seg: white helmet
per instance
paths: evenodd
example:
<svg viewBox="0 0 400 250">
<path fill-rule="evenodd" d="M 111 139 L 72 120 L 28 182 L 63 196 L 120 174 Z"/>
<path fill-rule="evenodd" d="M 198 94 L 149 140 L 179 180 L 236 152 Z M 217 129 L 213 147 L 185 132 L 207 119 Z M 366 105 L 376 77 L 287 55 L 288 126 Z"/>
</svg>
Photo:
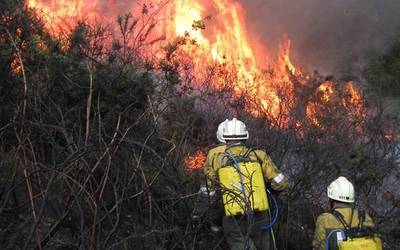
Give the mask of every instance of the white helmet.
<svg viewBox="0 0 400 250">
<path fill-rule="evenodd" d="M 219 124 L 218 129 L 216 133 L 216 136 L 219 142 L 223 143 L 227 143 L 226 142 L 222 137 L 223 133 L 223 127 L 225 122 L 229 120 L 227 119 L 226 121 Z"/>
<path fill-rule="evenodd" d="M 327 194 L 330 199 L 336 200 L 341 202 L 350 203 L 354 203 L 354 188 L 352 183 L 348 181 L 345 177 L 340 176 L 330 184 L 327 188 Z"/>
<path fill-rule="evenodd" d="M 249 138 L 249 134 L 247 130 L 246 126 L 242 121 L 238 120 L 235 117 L 231 120 L 226 119 L 223 123 L 222 122 L 218 128 L 217 137 L 221 127 L 221 131 L 220 135 L 221 139 L 225 141 L 232 140 L 245 140 Z"/>
</svg>

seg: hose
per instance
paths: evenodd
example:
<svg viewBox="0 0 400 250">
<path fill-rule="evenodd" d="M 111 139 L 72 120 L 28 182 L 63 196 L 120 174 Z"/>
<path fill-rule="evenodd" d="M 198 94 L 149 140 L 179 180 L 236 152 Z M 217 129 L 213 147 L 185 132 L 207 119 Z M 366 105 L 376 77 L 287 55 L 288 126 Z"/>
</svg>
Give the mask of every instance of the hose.
<svg viewBox="0 0 400 250">
<path fill-rule="evenodd" d="M 246 192 L 243 180 L 243 176 L 241 172 L 240 171 L 240 167 L 238 162 L 235 157 L 228 153 L 226 153 L 223 155 L 227 157 L 232 160 L 233 160 L 234 164 L 239 175 L 241 187 L 241 190 L 243 194 L 245 203 L 247 207 L 246 212 L 247 217 L 250 217 L 252 213 L 251 209 L 247 203 L 248 203 L 247 201 Z"/>
<path fill-rule="evenodd" d="M 269 195 L 272 199 L 274 206 L 274 215 L 270 223 L 266 225 L 258 225 L 258 228 L 262 231 L 266 231 L 270 229 L 276 222 L 279 216 L 279 207 L 277 202 L 275 198 L 267 188 L 267 191 Z M 235 157 L 230 154 L 226 153 L 223 155 L 233 160 L 234 164 L 239 175 L 241 187 L 245 202 L 248 207 L 247 200 L 245 190 L 242 173 L 241 174 L 239 164 Z M 251 217 L 253 213 L 254 212 L 250 209 L 246 209 L 248 210 L 246 213 L 247 217 Z"/>
<path fill-rule="evenodd" d="M 340 229 L 336 229 L 336 230 L 331 231 L 328 235 L 325 241 L 325 249 L 328 250 L 329 250 L 329 241 L 330 237 L 334 234 L 333 233 L 337 232 L 341 232 L 344 236 L 345 234 L 345 232 L 344 231 Z"/>
<path fill-rule="evenodd" d="M 279 207 L 276 199 L 271 193 L 268 189 L 267 191 L 269 195 L 272 199 L 274 206 L 274 215 L 270 223 L 266 225 L 258 225 L 258 228 L 263 231 L 266 231 L 270 229 L 276 222 L 279 216 Z"/>
</svg>

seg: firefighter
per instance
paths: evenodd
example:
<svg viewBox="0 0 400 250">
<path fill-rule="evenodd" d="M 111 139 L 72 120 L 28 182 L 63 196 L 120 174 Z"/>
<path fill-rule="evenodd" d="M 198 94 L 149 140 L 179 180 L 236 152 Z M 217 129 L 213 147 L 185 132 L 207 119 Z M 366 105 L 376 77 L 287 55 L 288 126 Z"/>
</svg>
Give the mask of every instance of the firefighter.
<svg viewBox="0 0 400 250">
<path fill-rule="evenodd" d="M 364 219 L 363 226 L 372 229 L 374 224 L 370 216 L 361 210 L 359 210 L 354 207 L 355 197 L 353 184 L 344 177 L 340 176 L 327 187 L 327 194 L 330 200 L 330 207 L 331 211 L 322 214 L 317 218 L 316 227 L 312 244 L 314 250 L 324 250 L 327 246 L 333 250 L 338 249 L 338 244 L 344 240 L 346 236 L 342 234 L 342 232 L 337 230 L 342 230 L 346 227 L 352 228 L 356 228 L 360 226 L 360 215 L 363 214 Z M 329 237 L 328 242 L 325 240 Z"/>
<path fill-rule="evenodd" d="M 245 144 L 249 137 L 249 133 L 245 125 L 242 121 L 233 118 L 232 120 L 226 120 L 218 126 L 217 135 L 217 139 L 223 143 L 209 150 L 206 160 L 204 171 L 206 178 L 207 185 L 203 186 L 199 191 L 205 196 L 209 196 L 211 199 L 218 194 L 218 190 L 221 190 L 221 184 L 219 178 L 219 170 L 225 167 L 224 164 L 227 163 L 226 155 L 228 154 L 234 157 L 241 158 L 245 157 L 249 161 L 254 162 L 259 164 L 263 186 L 265 181 L 266 185 L 276 191 L 286 191 L 288 186 L 288 179 L 281 173 L 268 155 L 264 150 L 248 148 Z M 261 230 L 257 225 L 265 225 L 270 223 L 270 212 L 268 211 L 253 211 L 250 217 L 248 213 L 233 215 L 224 215 L 222 219 L 222 225 L 226 240 L 231 250 L 255 249 L 259 250 L 264 249 L 272 249 L 272 233 L 270 229 L 266 230 Z M 264 187 L 264 193 L 267 193 Z"/>
</svg>

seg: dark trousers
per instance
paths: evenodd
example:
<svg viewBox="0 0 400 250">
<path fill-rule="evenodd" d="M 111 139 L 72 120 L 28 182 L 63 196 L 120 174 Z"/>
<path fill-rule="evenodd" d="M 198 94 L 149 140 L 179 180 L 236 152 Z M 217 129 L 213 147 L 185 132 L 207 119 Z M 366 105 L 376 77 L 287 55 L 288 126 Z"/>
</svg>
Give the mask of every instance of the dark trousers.
<svg viewBox="0 0 400 250">
<path fill-rule="evenodd" d="M 252 216 L 248 217 L 244 215 L 239 217 L 237 216 L 223 216 L 223 227 L 226 240 L 231 250 L 268 250 L 273 249 L 271 239 L 271 230 L 265 231 L 260 230 L 257 225 L 267 225 L 270 221 L 268 212 L 257 212 Z"/>
</svg>

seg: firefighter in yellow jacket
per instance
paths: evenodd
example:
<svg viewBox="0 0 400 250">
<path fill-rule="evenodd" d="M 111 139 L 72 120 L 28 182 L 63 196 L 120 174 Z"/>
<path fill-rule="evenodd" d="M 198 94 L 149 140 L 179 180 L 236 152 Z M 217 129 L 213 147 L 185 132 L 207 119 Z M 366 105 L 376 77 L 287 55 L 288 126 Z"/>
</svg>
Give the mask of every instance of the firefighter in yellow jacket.
<svg viewBox="0 0 400 250">
<path fill-rule="evenodd" d="M 331 211 L 321 214 L 317 219 L 313 242 L 312 243 L 314 250 L 326 250 L 326 240 L 329 234 L 328 244 L 330 249 L 334 250 L 338 249 L 338 244 L 345 239 L 343 239 L 343 235 L 339 230 L 345 229 L 345 225 L 349 227 L 354 228 L 359 226 L 360 219 L 359 213 L 361 213 L 358 209 L 354 208 L 354 204 L 355 198 L 353 185 L 346 178 L 341 176 L 332 182 L 327 189 L 327 194 L 330 200 Z M 369 228 L 373 228 L 374 224 L 370 216 L 366 213 L 363 226 Z M 340 218 L 344 219 L 342 223 Z"/>
<path fill-rule="evenodd" d="M 245 157 L 251 162 L 257 162 L 261 167 L 262 177 L 267 185 L 276 191 L 285 191 L 288 186 L 288 180 L 278 169 L 266 152 L 260 149 L 251 149 L 244 144 L 249 137 L 249 133 L 245 125 L 242 121 L 233 118 L 232 120 L 226 120 L 218 126 L 217 139 L 223 144 L 209 150 L 205 164 L 204 172 L 207 178 L 207 183 L 206 187 L 201 187 L 201 191 L 211 196 L 215 194 L 215 190 L 221 189 L 221 183 L 218 176 L 220 168 L 224 168 L 229 160 L 226 156 L 227 154 L 238 158 Z M 264 225 L 270 223 L 270 215 L 269 211 L 255 211 L 250 218 L 244 214 L 228 215 L 223 216 L 222 224 L 227 243 L 232 250 L 255 249 L 259 250 L 264 249 L 266 250 L 271 249 L 271 230 L 265 231 L 260 230 L 256 225 Z"/>
</svg>

